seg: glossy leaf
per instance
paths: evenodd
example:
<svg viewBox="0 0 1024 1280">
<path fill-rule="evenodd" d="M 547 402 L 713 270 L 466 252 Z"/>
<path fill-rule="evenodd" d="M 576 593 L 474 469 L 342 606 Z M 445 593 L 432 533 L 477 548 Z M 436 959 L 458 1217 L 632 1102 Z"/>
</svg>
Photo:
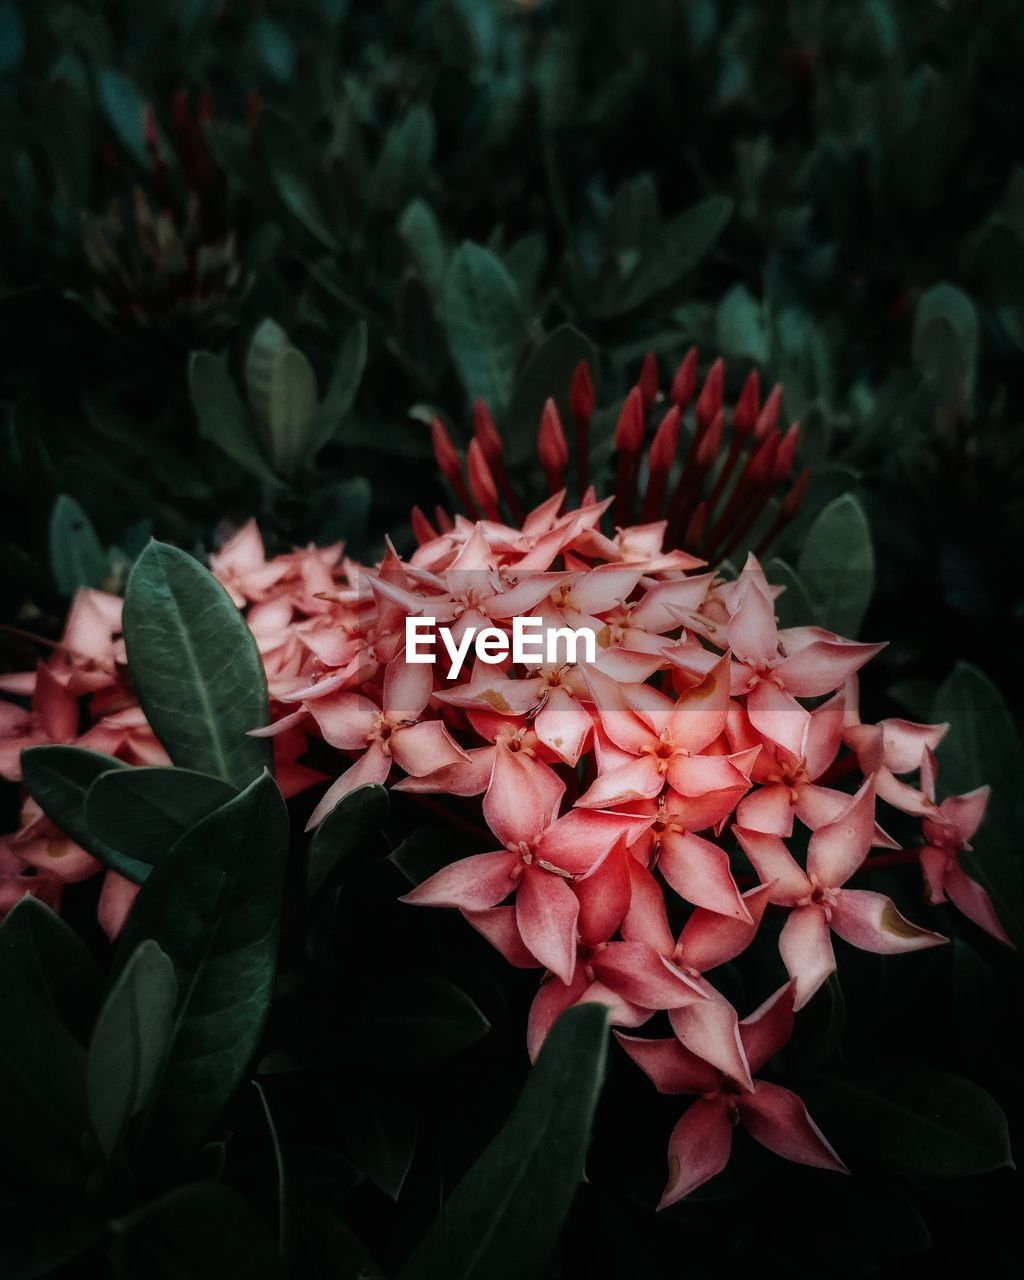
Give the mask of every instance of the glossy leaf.
<svg viewBox="0 0 1024 1280">
<path fill-rule="evenodd" d="M 124 634 L 133 685 L 149 723 L 176 765 L 212 774 L 237 787 L 248 785 L 272 760 L 269 740 L 250 737 L 248 731 L 269 723 L 265 672 L 255 641 L 227 593 L 198 562 L 181 550 L 152 541 L 137 561 L 128 582 L 124 606 Z"/>
<path fill-rule="evenodd" d="M 456 1187 L 427 1234 L 399 1274 L 401 1280 L 517 1280 L 542 1275 L 583 1172 L 593 1116 L 604 1073 L 607 1011 L 600 1005 L 590 1004 L 570 1008 L 556 1022 L 508 1120 Z"/>
<path fill-rule="evenodd" d="M 119 964 L 123 965 L 142 940 L 153 939 L 174 963 L 180 996 L 167 1062 L 149 1122 L 152 1140 L 163 1150 L 184 1154 L 199 1143 L 240 1080 L 255 1048 L 266 1017 L 274 975 L 281 896 L 289 827 L 284 803 L 272 779 L 266 773 L 235 798 L 193 826 L 156 866 L 137 897 L 120 942 Z"/>
<path fill-rule="evenodd" d="M 64 596 L 71 597 L 81 587 L 102 587 L 109 569 L 108 557 L 85 511 L 75 500 L 66 494 L 61 494 L 55 503 L 49 525 L 50 562 L 57 589 Z"/>
<path fill-rule="evenodd" d="M 818 624 L 847 638 L 856 638 L 872 596 L 874 585 L 874 553 L 869 525 L 859 501 L 851 494 L 845 494 L 830 503 L 817 517 L 805 535 L 797 567 L 801 581 L 814 608 Z"/>
<path fill-rule="evenodd" d="M 481 396 L 495 412 L 507 403 L 512 388 L 516 367 L 526 339 L 526 320 L 521 299 L 510 275 L 498 258 L 482 246 L 466 241 L 455 251 L 447 272 L 444 291 L 444 319 L 452 356 L 467 396 L 471 400 Z"/>
<path fill-rule="evenodd" d="M 50 1010 L 57 1020 L 67 1026 L 80 1037 L 91 1024 L 99 996 L 100 976 L 96 961 L 77 933 L 48 907 L 35 897 L 26 896 L 17 903 L 0 923 L 0 948 L 5 964 L 18 970 L 22 979 L 29 984 L 42 1005 Z"/>
</svg>

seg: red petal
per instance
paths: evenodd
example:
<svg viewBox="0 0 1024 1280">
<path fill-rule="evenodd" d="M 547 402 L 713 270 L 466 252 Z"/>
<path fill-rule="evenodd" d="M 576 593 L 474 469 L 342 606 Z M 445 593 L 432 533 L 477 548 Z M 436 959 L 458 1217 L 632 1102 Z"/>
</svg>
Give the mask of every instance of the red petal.
<svg viewBox="0 0 1024 1280">
<path fill-rule="evenodd" d="M 787 1089 L 762 1081 L 757 1081 L 754 1093 L 739 1099 L 740 1116 L 744 1127 L 761 1144 L 785 1159 L 820 1168 L 841 1172 L 849 1171 L 809 1115 L 801 1099 Z"/>
<path fill-rule="evenodd" d="M 691 1104 L 674 1128 L 669 1141 L 669 1178 L 659 1203 L 659 1210 L 675 1203 L 724 1169 L 728 1162 L 732 1139 L 732 1125 L 724 1098 L 700 1099 Z"/>
<path fill-rule="evenodd" d="M 494 907 L 510 894 L 515 887 L 513 872 L 519 862 L 518 855 L 505 851 L 497 851 L 473 856 L 456 861 L 430 877 L 403 897 L 402 901 L 416 905 L 452 907 L 473 911 Z"/>
<path fill-rule="evenodd" d="M 517 921 L 523 941 L 538 961 L 567 983 L 571 981 L 576 960 L 576 929 L 579 905 L 574 893 L 563 877 L 541 870 L 534 865 L 527 868 L 521 879 L 516 898 Z"/>
</svg>

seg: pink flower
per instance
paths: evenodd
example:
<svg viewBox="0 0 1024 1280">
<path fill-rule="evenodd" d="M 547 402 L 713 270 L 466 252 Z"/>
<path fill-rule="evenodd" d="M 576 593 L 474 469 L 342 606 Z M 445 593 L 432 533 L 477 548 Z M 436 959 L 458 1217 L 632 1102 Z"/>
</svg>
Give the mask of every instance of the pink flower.
<svg viewBox="0 0 1024 1280">
<path fill-rule="evenodd" d="M 787 1160 L 838 1172 L 849 1172 L 794 1092 L 755 1077 L 749 1084 L 739 1082 L 706 1063 L 675 1040 L 646 1040 L 617 1034 L 618 1041 L 663 1094 L 697 1094 L 671 1133 L 668 1150 L 669 1178 L 658 1207 L 662 1209 L 680 1200 L 724 1169 L 730 1156 L 733 1128 L 740 1124 L 761 1144 Z M 794 1002 L 792 984 L 783 987 L 739 1024 L 739 1034 L 751 1072 L 756 1072 L 788 1042 L 792 1031 Z"/>
<path fill-rule="evenodd" d="M 1013 945 L 999 921 L 994 907 L 986 890 L 964 872 L 959 863 L 960 852 L 971 849 L 970 842 L 981 823 L 988 803 L 990 787 L 984 786 L 962 795 L 949 797 L 940 804 L 935 817 L 925 817 L 923 823 L 924 847 L 919 851 L 926 898 L 932 904 L 951 900 L 964 915 L 995 938 L 1009 945 Z M 935 801 L 936 762 L 930 750 L 925 753 L 921 783 L 928 800 Z"/>
<path fill-rule="evenodd" d="M 786 969 L 796 985 L 796 1009 L 803 1007 L 837 967 L 830 939 L 830 929 L 854 947 L 888 955 L 942 944 L 948 939 L 906 921 L 889 898 L 874 891 L 843 888 L 849 879 L 863 864 L 874 837 L 874 779 L 867 779 L 840 817 L 814 831 L 809 842 L 806 872 L 797 864 L 779 837 L 735 826 L 735 835 L 763 882 L 771 884 L 771 902 L 791 908 L 778 945 Z"/>
<path fill-rule="evenodd" d="M 572 981 L 575 965 L 580 902 L 573 890 L 573 882 L 593 871 L 621 839 L 634 840 L 650 823 L 650 818 L 575 809 L 559 819 L 557 815 L 565 786 L 550 769 L 530 766 L 516 753 L 499 749 L 483 807 L 488 825 L 504 846 L 502 850 L 468 857 L 442 869 L 402 899 L 417 905 L 449 906 L 472 911 L 495 907 L 514 892 L 517 925 L 524 944 L 534 958 L 568 984 Z"/>
</svg>

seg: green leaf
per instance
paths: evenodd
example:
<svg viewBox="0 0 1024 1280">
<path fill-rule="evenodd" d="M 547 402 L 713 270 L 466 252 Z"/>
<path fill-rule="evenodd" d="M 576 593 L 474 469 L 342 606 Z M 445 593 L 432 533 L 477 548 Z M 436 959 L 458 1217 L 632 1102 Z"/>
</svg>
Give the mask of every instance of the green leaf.
<svg viewBox="0 0 1024 1280">
<path fill-rule="evenodd" d="M 122 1140 L 130 1120 L 147 1107 L 170 1042 L 178 990 L 173 964 L 155 942 L 148 940 L 141 942 L 116 979 L 99 1014 L 90 1044 L 86 1066 L 88 1106 L 94 1132 L 105 1155 L 110 1156 Z"/>
<path fill-rule="evenodd" d="M 428 107 L 418 102 L 389 130 L 380 154 L 372 181 L 370 201 L 383 211 L 394 211 L 400 207 L 409 194 L 421 186 L 428 177 L 435 143 L 435 129 L 433 117 Z"/>
<path fill-rule="evenodd" d="M 399 1063 L 409 1065 L 420 1065 L 440 1062 L 472 1044 L 489 1032 L 490 1024 L 470 998 L 446 978 L 425 976 L 403 977 L 363 983 L 350 1004 L 353 1032 L 346 1049 L 355 1060 L 372 1064 Z"/>
<path fill-rule="evenodd" d="M 856 637 L 872 596 L 874 584 L 874 554 L 869 524 L 860 503 L 854 495 L 847 493 L 835 499 L 822 510 L 806 534 L 797 567 L 800 578 L 813 605 L 818 624 L 847 638 Z"/>
<path fill-rule="evenodd" d="M 237 790 L 221 779 L 189 770 L 152 766 L 113 771 L 101 775 L 91 786 L 85 799 L 85 819 L 89 831 L 105 845 L 119 852 L 119 864 L 115 868 L 137 883 L 143 883 L 152 867 L 190 827 L 232 798 Z"/>
<path fill-rule="evenodd" d="M 914 364 L 931 388 L 939 406 L 954 412 L 971 411 L 976 385 L 979 337 L 977 313 L 971 300 L 961 290 L 947 283 L 939 283 L 921 297 L 915 312 L 912 351 Z"/>
<path fill-rule="evenodd" d="M 351 476 L 322 491 L 317 499 L 318 541 L 323 544 L 341 541 L 349 545 L 349 553 L 365 540 L 373 496 L 372 486 L 364 476 Z"/>
<path fill-rule="evenodd" d="M 1020 856 L 1021 802 L 1020 778 L 1024 775 L 1024 750 L 1011 712 L 990 680 L 971 664 L 959 663 L 937 692 L 932 709 L 933 720 L 951 724 L 937 751 L 940 795 L 961 794 L 983 785 L 992 786 L 985 817 L 972 842 L 973 850 L 960 856 L 963 867 L 989 890 L 1003 926 L 1019 946 L 1024 945 L 1024 878 Z"/>
<path fill-rule="evenodd" d="M 219 1182 L 197 1182 L 182 1186 L 111 1224 L 112 1242 L 118 1277 L 129 1280 L 283 1280 L 284 1273 L 271 1235 L 262 1219 L 237 1192 Z"/>
<path fill-rule="evenodd" d="M 766 331 L 763 306 L 743 285 L 737 284 L 726 293 L 718 307 L 716 332 L 716 347 L 724 355 L 747 359 L 759 363 L 766 363 L 769 357 L 769 345 Z"/>
<path fill-rule="evenodd" d="M 271 488 L 280 489 L 283 483 L 272 471 L 261 453 L 254 425 L 223 362 L 209 352 L 197 351 L 190 358 L 188 370 L 190 394 L 197 417 L 200 435 L 214 444 L 235 462 Z"/>
<path fill-rule="evenodd" d="M 313 162 L 310 153 L 293 122 L 272 108 L 265 107 L 260 113 L 256 131 L 257 145 L 266 162 L 274 188 L 283 205 L 313 237 L 330 250 L 337 252 L 339 243 L 328 225 L 328 219 L 316 189 L 315 175 L 311 173 Z"/>
<path fill-rule="evenodd" d="M 141 890 L 127 921 L 117 957 L 122 964 L 143 939 L 153 938 L 174 963 L 180 996 L 169 1053 L 149 1122 L 150 1137 L 161 1149 L 184 1154 L 198 1145 L 242 1076 L 257 1044 L 268 1009 L 274 977 L 279 913 L 288 840 L 287 810 L 270 774 L 264 774 L 239 795 L 190 828 L 155 868 Z"/>
<path fill-rule="evenodd" d="M 385 1091 L 376 1090 L 368 1083 L 348 1078 L 345 1088 L 337 1096 L 336 1105 L 346 1152 L 351 1160 L 371 1182 L 392 1199 L 397 1200 L 406 1179 L 415 1151 L 417 1128 L 415 1112 L 404 1099 L 395 1095 L 390 1087 Z"/>
<path fill-rule="evenodd" d="M 497 257 L 482 246 L 466 241 L 454 253 L 446 276 L 444 294 L 444 321 L 451 353 L 467 396 L 472 400 L 481 396 L 495 412 L 504 407 L 509 398 L 517 364 L 526 339 L 526 319 L 521 298 L 509 273 Z"/>
<path fill-rule="evenodd" d="M 254 638 L 227 593 L 197 561 L 179 549 L 154 541 L 143 551 L 129 577 L 124 604 L 124 633 L 131 679 L 146 718 L 175 764 L 216 776 L 237 787 L 245 786 L 272 762 L 270 741 L 249 736 L 249 730 L 268 725 L 269 715 L 265 672 Z"/>
<path fill-rule="evenodd" d="M 79 1189 L 88 1173 L 83 1137 L 87 1129 L 84 1080 L 85 1049 L 60 1021 L 39 981 L 22 968 L 22 957 L 9 954 L 6 948 L 0 948 L 0 989 L 3 993 L 3 1020 L 0 1029 L 0 1160 L 19 1185 L 32 1184 L 57 1189 Z"/>
<path fill-rule="evenodd" d="M 441 296 L 447 265 L 447 251 L 439 223 L 432 209 L 422 199 L 414 199 L 404 210 L 398 222 L 398 232 L 404 244 L 414 267 L 436 299 Z"/>
<path fill-rule="evenodd" d="M 776 599 L 774 607 L 779 626 L 783 628 L 811 625 L 814 620 L 815 612 L 805 586 L 798 575 L 789 564 L 778 558 L 774 558 L 764 566 L 767 579 L 772 584 L 785 587 L 784 592 Z"/>
<path fill-rule="evenodd" d="M 7 965 L 15 967 L 33 990 L 42 1005 L 49 1009 L 58 1020 L 80 1036 L 91 1026 L 99 994 L 100 976 L 95 960 L 83 941 L 61 918 L 35 897 L 27 896 L 17 902 L 0 924 L 0 950 Z"/>
<path fill-rule="evenodd" d="M 39 746 L 22 751 L 21 762 L 25 786 L 47 816 L 62 832 L 95 856 L 108 863 L 118 852 L 107 846 L 92 833 L 86 820 L 85 805 L 87 794 L 93 783 L 103 774 L 113 770 L 126 770 L 130 767 L 115 758 L 81 748 L 66 746 Z"/>
<path fill-rule="evenodd" d="M 57 499 L 52 512 L 49 527 L 49 546 L 50 564 L 57 590 L 66 597 L 72 597 L 80 587 L 102 587 L 109 571 L 109 557 L 101 544 L 85 511 L 75 500 L 63 493 Z"/>
<path fill-rule="evenodd" d="M 516 1280 L 543 1273 L 573 1199 L 576 1186 L 582 1180 L 593 1115 L 604 1074 L 607 1011 L 598 1004 L 570 1007 L 555 1023 L 509 1119 L 460 1182 L 400 1274 L 400 1280 Z"/>
<path fill-rule="evenodd" d="M 343 421 L 351 409 L 362 380 L 368 352 L 368 331 L 366 322 L 361 320 L 346 333 L 325 395 L 308 430 L 308 456 L 313 456 L 339 433 Z"/>
<path fill-rule="evenodd" d="M 954 1075 L 925 1068 L 892 1066 L 881 1068 L 865 1068 L 822 1079 L 807 1089 L 808 1108 L 839 1151 L 853 1163 L 854 1150 L 911 1173 L 940 1177 L 959 1177 L 986 1172 L 1012 1164 L 1006 1119 L 996 1102 L 979 1086 Z"/>
<path fill-rule="evenodd" d="M 310 899 L 337 882 L 352 861 L 380 843 L 381 830 L 388 810 L 388 796 L 383 786 L 369 785 L 359 788 L 345 796 L 327 815 L 317 827 L 311 840 L 306 867 L 307 892 Z"/>
</svg>

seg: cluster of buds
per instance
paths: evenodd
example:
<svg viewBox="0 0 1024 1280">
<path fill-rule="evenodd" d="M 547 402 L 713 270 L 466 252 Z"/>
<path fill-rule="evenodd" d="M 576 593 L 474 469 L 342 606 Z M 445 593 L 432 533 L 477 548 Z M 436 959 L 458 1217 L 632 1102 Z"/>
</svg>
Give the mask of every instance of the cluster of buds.
<svg viewBox="0 0 1024 1280">
<path fill-rule="evenodd" d="M 754 556 L 728 581 L 688 551 L 664 549 L 676 496 L 662 519 L 604 534 L 600 522 L 611 502 L 631 497 L 632 455 L 624 445 L 616 499 L 597 500 L 587 486 L 580 507 L 566 511 L 561 490 L 511 524 L 497 518 L 491 489 L 481 518 L 458 517 L 427 535 L 406 561 L 393 548 L 372 568 L 348 559 L 339 545 L 267 557 L 256 524 L 245 525 L 211 559 L 210 568 L 245 615 L 263 657 L 272 703 L 272 725 L 278 780 L 287 795 L 330 781 L 310 816 L 311 828 L 358 786 L 384 783 L 479 831 L 481 852 L 449 864 L 405 895 L 409 904 L 455 909 L 514 966 L 539 972 L 526 1038 L 534 1056 L 562 1010 L 583 1000 L 606 1004 L 623 1048 L 662 1092 L 693 1096 L 672 1135 L 663 1205 L 676 1202 L 726 1165 L 734 1124 L 784 1158 L 836 1171 L 845 1168 L 796 1095 L 771 1078 L 771 1060 L 791 1035 L 794 1018 L 834 972 L 833 932 L 855 948 L 892 955 L 940 945 L 943 936 L 908 919 L 864 877 L 895 862 L 920 866 L 926 904 L 948 899 L 979 927 L 1007 942 L 988 895 L 958 863 L 985 811 L 987 789 L 936 803 L 935 750 L 947 726 L 860 720 L 857 673 L 882 649 L 812 626 L 779 628 L 773 604 L 778 594 Z M 4 678 L 3 687 L 31 704 L 4 703 L 0 725 L 0 769 L 17 779 L 19 748 L 41 742 L 81 742 L 138 765 L 164 759 L 124 678 L 118 600 L 98 592 L 81 593 L 57 650 L 33 672 Z M 593 653 L 550 663 L 478 659 L 466 678 L 448 678 L 443 666 L 412 660 L 406 648 L 410 620 L 434 619 L 456 643 L 472 629 L 508 636 L 523 616 L 597 637 Z M 56 899 L 60 883 L 101 869 L 28 805 L 21 830 L 5 838 L 0 869 L 4 906 L 26 891 Z M 742 956 L 762 930 L 777 938 L 779 964 L 751 977 L 769 998 L 744 1018 L 707 975 Z M 108 932 L 115 932 L 131 902 L 132 886 L 109 874 L 100 905 Z M 897 854 L 881 805 L 922 822 L 922 844 Z M 338 765 L 330 780 L 300 762 L 311 738 L 335 749 Z M 698 405 L 703 441 L 722 417 L 714 373 Z M 543 457 L 553 483 L 566 465 L 546 411 Z M 753 439 L 765 407 L 734 440 L 753 442 L 738 488 L 776 428 Z M 671 1034 L 650 1038 L 635 1031 L 659 1020 Z M 468 496 L 478 504 L 485 495 L 471 468 Z M 740 423 L 751 421 L 756 396 L 747 392 Z M 476 436 L 471 461 L 491 447 Z M 489 464 L 495 492 L 505 479 Z"/>
<path fill-rule="evenodd" d="M 698 351 L 692 347 L 678 366 L 666 394 L 660 390 L 655 354 L 646 355 L 637 381 L 624 400 L 614 430 L 616 473 L 612 517 L 617 528 L 666 520 L 666 543 L 696 552 L 713 564 L 727 559 L 754 530 L 759 536 L 755 551 L 760 555 L 798 511 L 810 480 L 806 468 L 792 477 L 799 439 L 799 425 L 780 430 L 781 388 L 776 385 L 762 402 L 759 372 L 751 370 L 731 411 L 725 405 L 725 365 L 720 358 L 712 364 L 698 392 Z M 507 472 L 501 435 L 486 405 L 478 399 L 473 408 L 473 434 L 463 460 L 440 419 L 432 421 L 431 437 L 436 463 L 460 508 L 471 518 L 501 519 L 502 507 L 511 519 L 522 519 L 523 509 Z M 574 430 L 575 476 L 570 475 L 570 447 L 555 400 L 548 399 L 541 414 L 537 438 L 537 458 L 551 496 L 575 479 L 582 500 L 589 493 L 590 438 L 596 400 L 588 364 L 578 364 L 572 379 L 569 401 Z M 418 507 L 413 514 L 415 536 L 423 542 L 452 527 L 452 515 L 438 507 L 433 524 Z"/>
<path fill-rule="evenodd" d="M 210 152 L 204 129 L 214 114 L 210 93 L 201 92 L 194 108 L 187 91 L 175 93 L 171 111 L 171 155 L 164 155 L 154 109 L 146 106 L 142 132 L 150 166 L 146 187 L 133 185 L 128 202 L 116 195 L 103 218 L 91 222 L 84 235 L 84 252 L 94 275 L 93 302 L 101 317 L 123 328 L 146 331 L 207 333 L 223 321 L 225 305 L 241 278 L 236 231 L 230 224 L 225 181 Z M 119 173 L 123 163 L 115 153 L 108 152 L 110 167 Z"/>
</svg>

